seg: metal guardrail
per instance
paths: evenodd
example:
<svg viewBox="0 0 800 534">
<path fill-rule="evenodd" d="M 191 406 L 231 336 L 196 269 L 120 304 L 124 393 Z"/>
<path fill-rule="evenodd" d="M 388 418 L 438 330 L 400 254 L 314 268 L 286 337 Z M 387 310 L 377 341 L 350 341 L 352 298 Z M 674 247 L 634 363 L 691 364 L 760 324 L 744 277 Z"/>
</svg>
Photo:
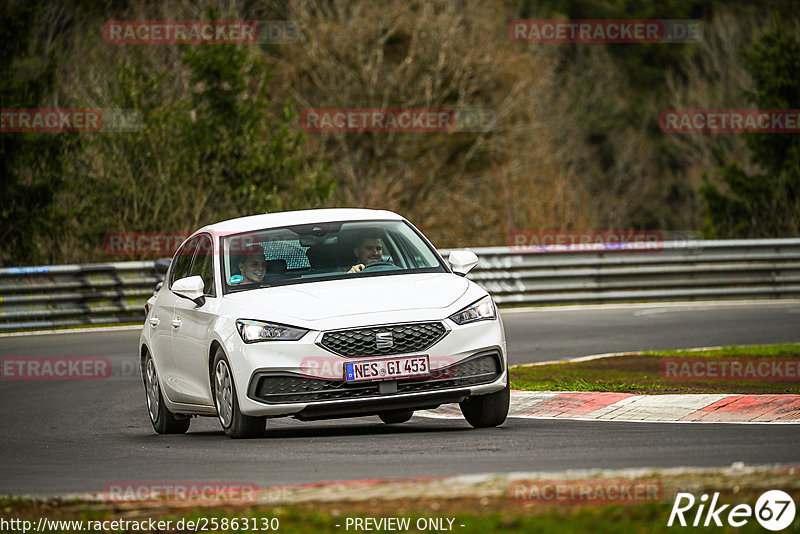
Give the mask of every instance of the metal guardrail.
<svg viewBox="0 0 800 534">
<path fill-rule="evenodd" d="M 499 306 L 682 300 L 707 300 L 753 298 L 767 299 L 800 297 L 800 239 L 771 239 L 765 240 L 703 241 L 664 242 L 656 249 L 635 251 L 601 247 L 591 252 L 529 250 L 521 251 L 500 247 L 470 249 L 479 254 L 480 264 L 467 276 L 489 291 Z M 152 261 L 99 264 L 8 268 L 0 269 L 0 330 L 20 330 L 82 325 L 110 324 L 142 321 L 144 303 L 162 277 L 156 273 Z"/>
<path fill-rule="evenodd" d="M 113 324 L 144 321 L 143 306 L 162 276 L 154 272 L 154 261 L 138 261 L 100 264 L 4 268 L 0 270 L 0 330 L 17 330 L 84 325 Z"/>
<path fill-rule="evenodd" d="M 770 239 L 766 240 L 682 241 L 660 243 L 658 250 L 627 251 L 610 249 L 602 252 L 564 253 L 513 253 L 506 247 L 475 249 L 482 261 L 469 277 L 488 290 L 499 306 L 556 304 L 759 298 L 787 298 L 800 297 L 800 239 Z"/>
</svg>

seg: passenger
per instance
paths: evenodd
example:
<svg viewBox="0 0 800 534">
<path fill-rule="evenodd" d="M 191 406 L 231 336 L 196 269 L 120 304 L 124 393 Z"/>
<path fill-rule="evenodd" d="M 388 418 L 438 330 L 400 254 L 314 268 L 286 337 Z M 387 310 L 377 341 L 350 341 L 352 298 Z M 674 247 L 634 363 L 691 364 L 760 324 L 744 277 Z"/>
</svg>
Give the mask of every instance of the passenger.
<svg viewBox="0 0 800 534">
<path fill-rule="evenodd" d="M 264 251 L 260 245 L 255 247 L 248 247 L 247 251 L 240 257 L 238 265 L 239 271 L 243 279 L 242 284 L 258 283 L 262 283 L 266 270 L 266 261 Z"/>
</svg>

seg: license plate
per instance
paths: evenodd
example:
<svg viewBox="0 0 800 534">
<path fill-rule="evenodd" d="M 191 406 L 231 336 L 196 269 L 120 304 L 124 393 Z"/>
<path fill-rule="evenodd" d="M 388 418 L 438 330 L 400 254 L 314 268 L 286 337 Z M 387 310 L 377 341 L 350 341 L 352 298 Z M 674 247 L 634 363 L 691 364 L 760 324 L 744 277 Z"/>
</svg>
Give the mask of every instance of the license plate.
<svg viewBox="0 0 800 534">
<path fill-rule="evenodd" d="M 430 372 L 428 356 L 415 356 L 411 357 L 386 358 L 378 360 L 365 360 L 345 363 L 344 369 L 346 382 L 352 382 L 374 380 L 391 380 L 403 378 L 429 376 Z"/>
</svg>

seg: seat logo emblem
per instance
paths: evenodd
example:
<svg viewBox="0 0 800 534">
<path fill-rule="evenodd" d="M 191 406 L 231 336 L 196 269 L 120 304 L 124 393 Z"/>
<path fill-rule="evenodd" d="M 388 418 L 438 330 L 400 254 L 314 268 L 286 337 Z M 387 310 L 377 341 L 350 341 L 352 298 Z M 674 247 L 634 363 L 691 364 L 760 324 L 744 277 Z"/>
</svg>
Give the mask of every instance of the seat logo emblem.
<svg viewBox="0 0 800 534">
<path fill-rule="evenodd" d="M 392 332 L 381 332 L 376 334 L 376 348 L 381 349 L 389 348 L 393 347 L 393 337 Z"/>
</svg>

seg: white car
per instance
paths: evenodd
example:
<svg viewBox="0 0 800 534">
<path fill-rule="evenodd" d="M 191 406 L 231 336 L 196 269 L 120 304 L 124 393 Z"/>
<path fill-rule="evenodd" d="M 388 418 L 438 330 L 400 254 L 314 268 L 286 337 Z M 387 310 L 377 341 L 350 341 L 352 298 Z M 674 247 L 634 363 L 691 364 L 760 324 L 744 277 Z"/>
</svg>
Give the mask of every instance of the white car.
<svg viewBox="0 0 800 534">
<path fill-rule="evenodd" d="M 262 435 L 269 417 L 291 416 L 303 420 L 378 415 L 386 424 L 408 422 L 415 410 L 432 409 L 446 403 L 459 403 L 463 415 L 473 427 L 494 427 L 504 423 L 510 406 L 505 333 L 491 296 L 464 276 L 479 260 L 471 251 L 452 251 L 446 264 L 428 240 L 404 218 L 392 212 L 361 209 L 325 209 L 266 214 L 240 218 L 206 226 L 189 237 L 176 252 L 161 288 L 148 301 L 139 348 L 148 412 L 157 433 L 181 433 L 187 431 L 192 416 L 217 416 L 226 434 L 234 438 Z"/>
</svg>

